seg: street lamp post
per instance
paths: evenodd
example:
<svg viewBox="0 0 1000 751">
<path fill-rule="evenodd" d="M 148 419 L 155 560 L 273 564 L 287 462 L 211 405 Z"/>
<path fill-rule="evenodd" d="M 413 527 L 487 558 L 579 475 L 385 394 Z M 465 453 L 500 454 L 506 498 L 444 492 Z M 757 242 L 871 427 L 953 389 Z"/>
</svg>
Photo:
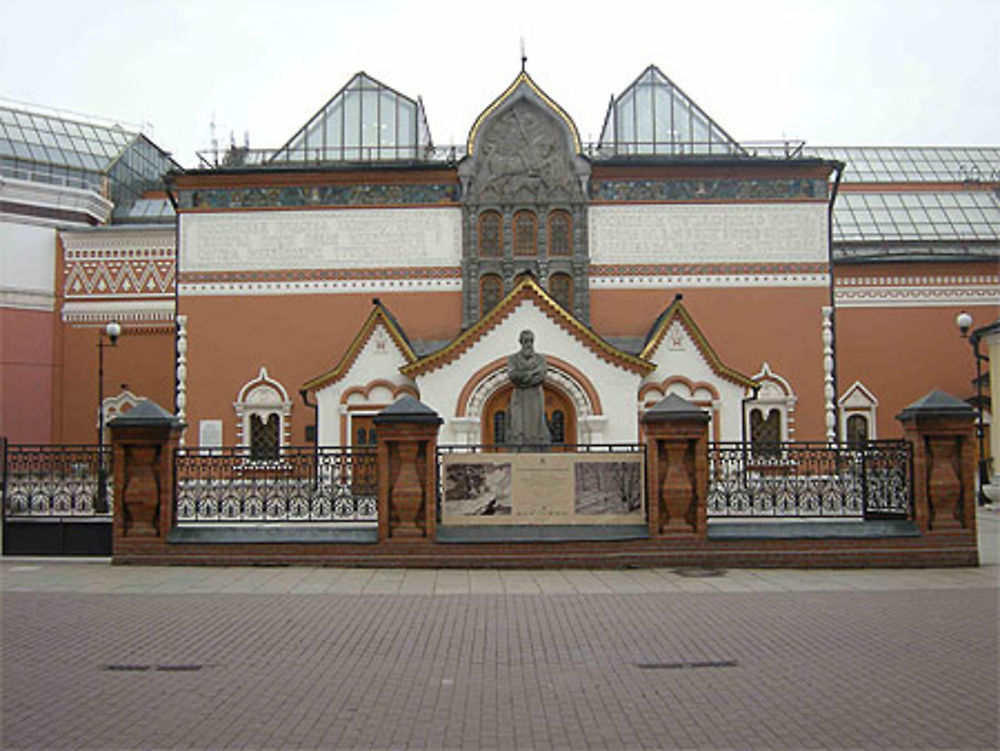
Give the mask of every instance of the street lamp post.
<svg viewBox="0 0 1000 751">
<path fill-rule="evenodd" d="M 106 513 L 108 509 L 107 488 L 107 470 L 104 452 L 104 429 L 105 425 L 103 403 L 103 353 L 106 346 L 114 347 L 122 331 L 121 325 L 116 321 L 111 321 L 99 332 L 98 341 L 98 410 L 99 416 L 97 433 L 98 451 L 98 485 L 94 509 L 96 513 Z M 108 344 L 104 343 L 106 337 Z"/>
<path fill-rule="evenodd" d="M 963 338 L 968 338 L 973 351 L 976 367 L 976 394 L 978 453 L 978 472 L 979 480 L 978 505 L 987 505 L 989 502 L 984 489 L 989 480 L 985 443 L 984 414 L 982 388 L 982 363 L 990 359 L 979 351 L 980 338 L 976 332 L 969 334 L 973 321 L 972 316 L 965 311 L 961 311 L 956 317 L 955 321 Z"/>
</svg>

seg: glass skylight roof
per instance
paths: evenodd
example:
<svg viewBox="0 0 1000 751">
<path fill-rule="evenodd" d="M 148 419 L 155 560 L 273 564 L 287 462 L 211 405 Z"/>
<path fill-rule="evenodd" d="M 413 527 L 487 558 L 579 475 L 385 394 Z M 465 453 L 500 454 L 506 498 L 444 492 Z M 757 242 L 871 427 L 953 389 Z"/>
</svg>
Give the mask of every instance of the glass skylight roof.
<svg viewBox="0 0 1000 751">
<path fill-rule="evenodd" d="M 164 174 L 177 166 L 168 155 L 153 144 L 143 135 L 118 126 L 106 126 L 13 108 L 0 106 L 0 173 L 13 178 L 93 190 L 107 196 L 115 203 L 115 214 L 125 210 L 147 190 L 158 186 Z"/>
<path fill-rule="evenodd" d="M 272 162 L 366 161 L 415 159 L 422 156 L 432 144 L 422 103 L 404 96 L 363 73 L 358 73 L 297 133 L 271 158 Z"/>
<path fill-rule="evenodd" d="M 986 191 L 901 193 L 897 192 L 864 193 L 841 191 L 836 201 L 834 215 L 834 242 L 917 242 L 940 241 L 993 242 L 1000 240 L 1000 202 L 993 193 Z"/>
<path fill-rule="evenodd" d="M 848 164 L 843 177 L 844 182 L 961 182 L 1000 181 L 1000 148 L 994 147 L 808 147 L 804 148 L 804 155 L 839 160 Z"/>
<path fill-rule="evenodd" d="M 739 144 L 732 138 L 658 69 L 651 65 L 617 99 L 613 98 L 609 107 L 597 152 L 598 157 L 651 154 L 666 155 L 745 154 Z"/>
</svg>

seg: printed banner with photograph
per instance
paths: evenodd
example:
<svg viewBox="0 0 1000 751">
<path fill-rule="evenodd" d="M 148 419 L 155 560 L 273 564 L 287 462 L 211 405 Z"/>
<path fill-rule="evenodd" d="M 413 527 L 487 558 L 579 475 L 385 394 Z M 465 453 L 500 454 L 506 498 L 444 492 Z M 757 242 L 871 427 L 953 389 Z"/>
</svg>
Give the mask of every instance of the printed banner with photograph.
<svg viewBox="0 0 1000 751">
<path fill-rule="evenodd" d="M 641 524 L 645 521 L 643 455 L 626 453 L 547 453 L 479 453 L 442 455 L 441 523 L 445 525 L 618 524 Z"/>
</svg>

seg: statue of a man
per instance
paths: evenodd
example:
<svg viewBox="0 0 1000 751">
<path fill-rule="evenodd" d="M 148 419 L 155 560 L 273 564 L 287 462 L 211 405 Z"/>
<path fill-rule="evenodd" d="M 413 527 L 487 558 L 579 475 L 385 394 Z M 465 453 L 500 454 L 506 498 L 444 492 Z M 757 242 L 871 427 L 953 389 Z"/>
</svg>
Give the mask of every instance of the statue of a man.
<svg viewBox="0 0 1000 751">
<path fill-rule="evenodd" d="M 521 331 L 520 338 L 521 350 L 508 358 L 507 374 L 514 387 L 509 406 L 509 424 L 506 443 L 527 446 L 548 446 L 551 442 L 551 436 L 545 416 L 543 386 L 547 365 L 544 357 L 534 351 L 534 336 L 532 330 Z"/>
</svg>

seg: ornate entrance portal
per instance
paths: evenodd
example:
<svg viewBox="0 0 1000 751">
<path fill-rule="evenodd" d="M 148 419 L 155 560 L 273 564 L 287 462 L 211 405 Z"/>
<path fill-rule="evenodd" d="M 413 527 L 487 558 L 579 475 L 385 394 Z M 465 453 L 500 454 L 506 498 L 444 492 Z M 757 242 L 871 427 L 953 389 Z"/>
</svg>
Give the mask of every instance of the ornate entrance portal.
<svg viewBox="0 0 1000 751">
<path fill-rule="evenodd" d="M 569 397 L 546 382 L 543 386 L 545 415 L 552 435 L 552 445 L 571 445 L 577 443 L 576 412 Z M 489 397 L 482 412 L 481 429 L 481 443 L 485 445 L 498 445 L 507 443 L 508 409 L 513 389 L 512 384 L 506 384 Z"/>
</svg>

